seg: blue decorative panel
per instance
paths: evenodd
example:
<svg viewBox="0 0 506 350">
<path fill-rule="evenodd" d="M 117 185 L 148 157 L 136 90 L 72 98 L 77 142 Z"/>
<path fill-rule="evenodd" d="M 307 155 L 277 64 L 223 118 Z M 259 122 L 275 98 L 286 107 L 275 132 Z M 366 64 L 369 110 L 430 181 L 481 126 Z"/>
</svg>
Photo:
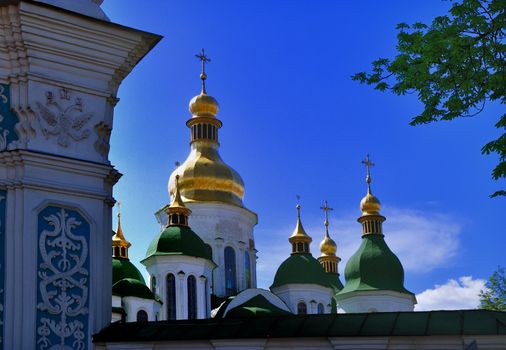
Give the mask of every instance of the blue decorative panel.
<svg viewBox="0 0 506 350">
<path fill-rule="evenodd" d="M 18 137 L 15 131 L 15 126 L 18 121 L 18 119 L 15 115 L 11 110 L 10 97 L 10 89 L 9 85 L 0 84 L 0 151 L 7 149 L 7 146 L 13 141 L 18 140 Z"/>
<path fill-rule="evenodd" d="M 86 350 L 88 345 L 89 271 L 89 245 L 90 225 L 77 211 L 53 206 L 48 206 L 38 214 L 38 234 L 39 242 L 38 246 L 37 303 L 37 348 L 42 350 L 47 349 L 69 349 Z"/>
<path fill-rule="evenodd" d="M 2 350 L 3 346 L 4 310 L 4 298 L 5 276 L 5 270 L 4 266 L 5 262 L 5 231 L 6 209 L 6 202 L 7 192 L 4 190 L 0 190 L 0 350 Z"/>
</svg>

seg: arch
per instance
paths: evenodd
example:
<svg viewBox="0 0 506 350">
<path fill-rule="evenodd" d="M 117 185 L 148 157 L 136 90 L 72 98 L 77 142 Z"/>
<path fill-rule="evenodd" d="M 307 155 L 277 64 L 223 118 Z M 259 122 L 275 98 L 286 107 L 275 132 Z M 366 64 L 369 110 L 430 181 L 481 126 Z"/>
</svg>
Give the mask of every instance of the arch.
<svg viewBox="0 0 506 350">
<path fill-rule="evenodd" d="M 320 314 L 324 314 L 325 312 L 324 305 L 321 303 L 320 302 L 317 306 L 317 313 Z"/>
<path fill-rule="evenodd" d="M 297 314 L 301 314 L 303 315 L 307 314 L 307 306 L 305 302 L 303 301 L 299 301 L 297 305 Z"/>
<path fill-rule="evenodd" d="M 148 315 L 146 311 L 141 309 L 137 312 L 136 319 L 137 322 L 148 322 Z"/>
<path fill-rule="evenodd" d="M 225 267 L 225 294 L 228 296 L 235 294 L 237 291 L 236 263 L 236 256 L 235 251 L 232 247 L 228 246 L 224 249 Z"/>
<path fill-rule="evenodd" d="M 156 278 L 155 276 L 151 276 L 150 284 L 150 288 L 153 294 L 156 294 L 156 289 L 157 283 Z"/>
<path fill-rule="evenodd" d="M 174 274 L 170 273 L 166 276 L 166 301 L 167 319 L 170 320 L 175 320 L 176 318 L 176 282 Z"/>
<path fill-rule="evenodd" d="M 195 276 L 191 275 L 189 275 L 187 279 L 187 291 L 188 299 L 187 297 L 188 305 L 188 319 L 196 319 L 197 317 L 197 293 L 196 289 L 197 289 Z"/>
<path fill-rule="evenodd" d="M 250 252 L 246 251 L 244 253 L 244 266 L 245 278 L 245 282 L 246 288 L 251 288 L 251 275 L 250 258 L 249 253 Z"/>
</svg>

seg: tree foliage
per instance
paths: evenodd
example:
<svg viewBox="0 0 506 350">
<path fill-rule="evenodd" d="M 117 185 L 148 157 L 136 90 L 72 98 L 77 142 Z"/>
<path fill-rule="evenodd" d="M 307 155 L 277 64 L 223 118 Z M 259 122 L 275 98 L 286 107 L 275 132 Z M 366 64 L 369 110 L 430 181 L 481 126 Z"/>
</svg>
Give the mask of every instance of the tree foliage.
<svg viewBox="0 0 506 350">
<path fill-rule="evenodd" d="M 506 311 L 506 281 L 505 270 L 503 267 L 499 267 L 492 275 L 489 279 L 485 285 L 485 289 L 480 292 L 480 308 L 489 310 Z"/>
<path fill-rule="evenodd" d="M 412 25 L 404 23 L 398 24 L 397 47 L 398 54 L 393 60 L 382 58 L 372 62 L 372 73 L 361 72 L 354 75 L 351 79 L 374 86 L 376 90 L 384 91 L 389 90 L 398 95 L 417 93 L 419 99 L 424 105 L 424 110 L 412 119 L 411 126 L 460 117 L 472 117 L 482 112 L 489 101 L 496 101 L 502 104 L 506 104 L 506 65 L 505 60 L 506 0 L 463 0 L 453 3 L 448 15 L 436 17 L 429 26 L 419 22 Z M 500 137 L 487 143 L 482 149 L 483 154 L 497 153 L 500 161 L 491 173 L 495 180 L 506 177 L 506 113 L 499 116 L 495 126 L 503 133 Z M 506 191 L 500 189 L 491 196 L 506 196 Z"/>
</svg>

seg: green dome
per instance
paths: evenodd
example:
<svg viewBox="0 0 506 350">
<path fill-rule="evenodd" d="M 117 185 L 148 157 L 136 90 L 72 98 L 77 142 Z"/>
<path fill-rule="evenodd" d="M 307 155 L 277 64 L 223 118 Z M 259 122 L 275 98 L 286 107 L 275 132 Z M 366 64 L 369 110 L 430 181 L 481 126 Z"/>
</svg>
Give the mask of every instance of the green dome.
<svg viewBox="0 0 506 350">
<path fill-rule="evenodd" d="M 274 281 L 270 288 L 273 288 L 288 284 L 315 284 L 330 288 L 329 279 L 320 263 L 311 254 L 297 253 L 287 258 L 280 266 L 275 274 Z"/>
<path fill-rule="evenodd" d="M 125 278 L 113 284 L 112 291 L 113 295 L 118 295 L 122 297 L 126 297 L 130 296 L 137 297 L 145 299 L 155 299 L 153 294 L 149 288 L 142 282 L 136 279 L 129 278 Z"/>
<path fill-rule="evenodd" d="M 208 259 L 212 261 L 212 255 L 210 247 L 193 231 L 188 226 L 169 226 L 156 237 L 151 243 L 147 250 L 146 257 L 147 258 L 154 255 L 184 255 Z"/>
<path fill-rule="evenodd" d="M 132 279 L 137 280 L 143 284 L 145 284 L 145 280 L 140 272 L 133 263 L 131 263 L 128 259 L 120 258 L 112 258 L 112 283 L 113 285 L 124 278 L 128 278 Z"/>
<path fill-rule="evenodd" d="M 387 290 L 408 294 L 414 294 L 404 288 L 404 271 L 401 263 L 395 254 L 390 250 L 381 234 L 370 234 L 362 237 L 363 241 L 357 252 L 350 258 L 346 265 L 345 272 L 346 285 L 338 294 L 338 296 L 351 292 L 358 291 L 364 291 Z"/>
<path fill-rule="evenodd" d="M 227 312 L 225 316 L 227 318 L 245 318 L 265 316 L 292 315 L 291 313 L 280 308 L 276 306 L 271 303 L 262 295 L 257 295 L 244 303 L 234 308 Z"/>
<path fill-rule="evenodd" d="M 327 277 L 328 285 L 332 287 L 336 292 L 341 290 L 343 289 L 343 285 L 341 281 L 338 273 L 327 272 L 325 273 Z"/>
</svg>

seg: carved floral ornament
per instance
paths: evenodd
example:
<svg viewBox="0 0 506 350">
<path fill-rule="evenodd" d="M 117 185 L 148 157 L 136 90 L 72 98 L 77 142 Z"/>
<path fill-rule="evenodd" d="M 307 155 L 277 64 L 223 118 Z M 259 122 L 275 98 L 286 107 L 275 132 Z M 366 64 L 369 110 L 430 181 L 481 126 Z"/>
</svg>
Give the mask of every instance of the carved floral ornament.
<svg viewBox="0 0 506 350">
<path fill-rule="evenodd" d="M 93 113 L 83 113 L 83 103 L 81 98 L 77 97 L 72 101 L 72 94 L 70 90 L 63 88 L 59 90 L 58 98 L 58 102 L 52 91 L 46 91 L 46 104 L 36 102 L 39 112 L 39 119 L 43 134 L 48 138 L 51 136 L 57 136 L 57 141 L 60 146 L 64 147 L 68 147 L 71 140 L 78 141 L 86 139 L 90 136 L 91 132 L 87 125 L 90 120 L 93 116 Z"/>
<path fill-rule="evenodd" d="M 89 225 L 83 217 L 75 211 L 51 206 L 43 210 L 39 215 L 38 287 L 37 322 L 37 348 L 41 350 L 52 349 L 72 349 L 85 350 L 88 325 L 89 262 L 88 253 Z"/>
</svg>

